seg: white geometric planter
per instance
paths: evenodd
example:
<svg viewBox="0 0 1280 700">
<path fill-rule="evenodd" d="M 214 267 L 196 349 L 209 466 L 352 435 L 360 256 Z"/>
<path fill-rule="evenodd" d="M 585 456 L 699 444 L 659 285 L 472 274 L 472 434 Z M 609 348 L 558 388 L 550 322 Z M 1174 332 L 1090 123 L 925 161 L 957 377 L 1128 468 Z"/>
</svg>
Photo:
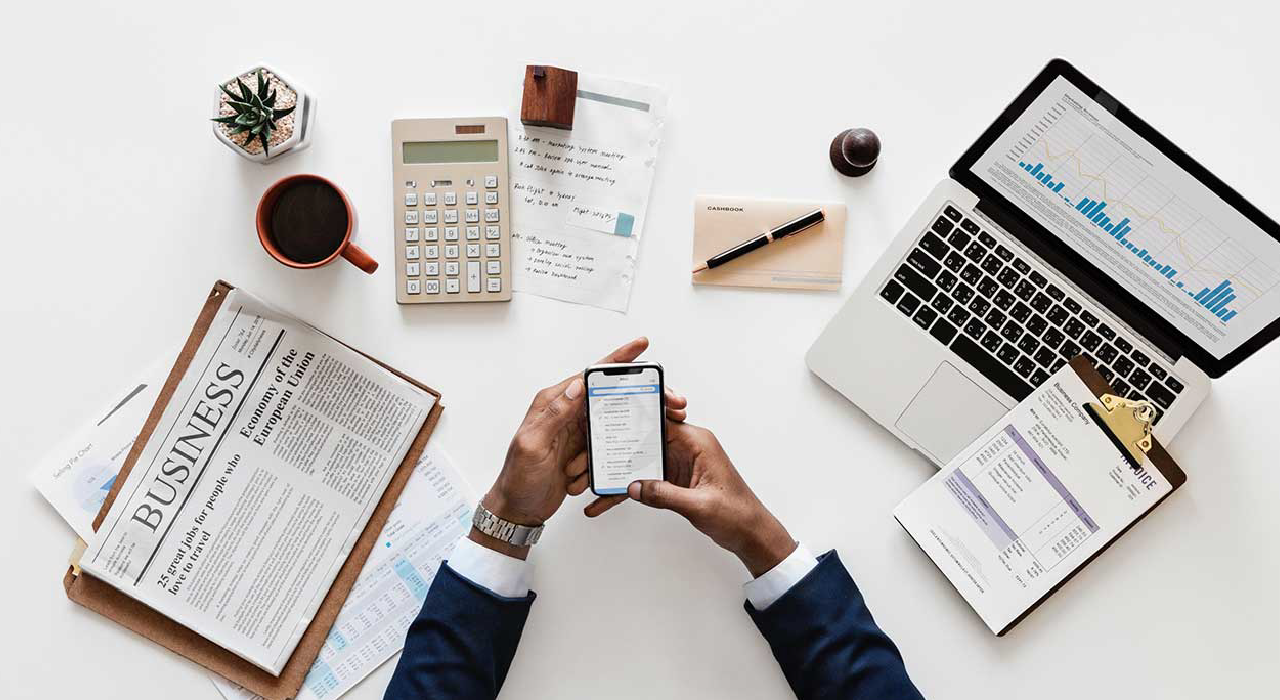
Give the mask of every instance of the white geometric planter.
<svg viewBox="0 0 1280 700">
<path fill-rule="evenodd" d="M 251 140 L 247 146 L 242 146 L 244 134 L 229 136 L 221 123 L 212 122 L 215 137 L 240 156 L 254 162 L 264 164 L 305 148 L 310 144 L 314 126 L 316 98 L 295 80 L 265 63 L 258 63 L 247 70 L 236 74 L 224 81 L 219 85 L 233 84 L 237 76 L 241 77 L 252 90 L 255 86 L 255 72 L 261 68 L 265 76 L 277 91 L 279 108 L 287 107 L 289 90 L 294 94 L 295 110 L 279 121 L 266 153 L 257 140 Z M 234 115 L 234 110 L 227 104 L 228 98 L 219 87 L 215 86 L 215 99 L 213 107 L 213 118 Z"/>
</svg>

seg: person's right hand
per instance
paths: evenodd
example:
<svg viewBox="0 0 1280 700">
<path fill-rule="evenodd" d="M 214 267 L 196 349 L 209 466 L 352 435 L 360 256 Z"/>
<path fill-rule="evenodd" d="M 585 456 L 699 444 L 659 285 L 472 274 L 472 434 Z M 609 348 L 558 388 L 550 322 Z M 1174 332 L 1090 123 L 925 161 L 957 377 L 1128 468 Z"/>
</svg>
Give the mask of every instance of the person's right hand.
<svg viewBox="0 0 1280 700">
<path fill-rule="evenodd" d="M 797 545 L 785 528 L 761 502 L 736 470 L 715 436 L 709 430 L 689 424 L 668 422 L 666 480 L 643 480 L 630 483 L 627 496 L 648 506 L 673 511 L 683 516 L 697 529 L 709 537 L 718 545 L 736 555 L 755 578 L 771 569 L 793 552 Z M 585 508 L 586 516 L 596 517 L 624 500 L 623 495 L 597 499 Z"/>
</svg>

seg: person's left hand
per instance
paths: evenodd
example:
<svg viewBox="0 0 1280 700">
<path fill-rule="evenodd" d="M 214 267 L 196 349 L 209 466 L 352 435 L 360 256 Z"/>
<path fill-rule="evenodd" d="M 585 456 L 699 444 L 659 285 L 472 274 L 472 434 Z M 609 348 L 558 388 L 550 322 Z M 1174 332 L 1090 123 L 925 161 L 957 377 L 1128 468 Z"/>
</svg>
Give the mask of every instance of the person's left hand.
<svg viewBox="0 0 1280 700">
<path fill-rule="evenodd" d="M 503 468 L 493 485 L 482 500 L 484 506 L 499 517 L 520 524 L 534 526 L 542 524 L 556 512 L 567 496 L 581 494 L 588 486 L 585 393 L 581 374 L 577 373 L 538 392 L 510 444 Z M 601 359 L 601 363 L 631 362 L 648 348 L 648 339 L 641 337 L 620 347 Z M 473 528 L 469 537 L 482 545 L 521 558 L 527 555 L 528 547 L 515 547 L 484 535 Z M 669 390 L 666 394 L 667 418 L 680 423 L 686 416 L 687 401 Z"/>
</svg>

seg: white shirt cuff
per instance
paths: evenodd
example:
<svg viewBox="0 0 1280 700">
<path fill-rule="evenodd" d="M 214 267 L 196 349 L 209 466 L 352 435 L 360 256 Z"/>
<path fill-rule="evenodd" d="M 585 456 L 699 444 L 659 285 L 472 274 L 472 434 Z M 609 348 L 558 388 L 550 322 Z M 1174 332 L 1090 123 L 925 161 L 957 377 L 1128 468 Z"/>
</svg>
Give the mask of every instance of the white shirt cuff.
<svg viewBox="0 0 1280 700">
<path fill-rule="evenodd" d="M 817 564 L 816 557 L 802 544 L 798 543 L 796 549 L 787 557 L 773 568 L 755 579 L 744 584 L 745 597 L 757 611 L 762 611 L 774 603 L 805 577 Z"/>
<path fill-rule="evenodd" d="M 498 596 L 509 598 L 524 598 L 529 594 L 532 566 L 529 562 L 484 547 L 464 535 L 457 543 L 447 560 L 447 564 L 453 571 L 471 582 L 488 590 Z"/>
</svg>

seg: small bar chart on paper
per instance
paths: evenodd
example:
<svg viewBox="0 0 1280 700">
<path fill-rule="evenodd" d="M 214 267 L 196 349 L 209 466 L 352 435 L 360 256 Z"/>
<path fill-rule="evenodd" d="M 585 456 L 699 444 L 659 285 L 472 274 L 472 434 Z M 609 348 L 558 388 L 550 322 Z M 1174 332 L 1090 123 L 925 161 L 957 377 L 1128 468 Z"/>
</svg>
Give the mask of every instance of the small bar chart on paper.
<svg viewBox="0 0 1280 700">
<path fill-rule="evenodd" d="M 1247 310 L 1252 303 L 1280 284 L 1280 272 L 1264 262 L 1153 176 L 1151 164 L 1132 151 L 1123 150 L 1080 115 L 1059 101 L 1052 104 L 1028 131 L 1018 139 L 1003 159 L 1010 170 L 1044 195 L 1061 199 L 1058 209 L 1104 243 L 1104 254 L 1119 261 L 1127 255 L 1131 263 L 1126 269 L 1138 269 L 1143 276 L 1185 294 L 1188 300 L 1201 307 L 1200 316 L 1223 326 Z"/>
</svg>

